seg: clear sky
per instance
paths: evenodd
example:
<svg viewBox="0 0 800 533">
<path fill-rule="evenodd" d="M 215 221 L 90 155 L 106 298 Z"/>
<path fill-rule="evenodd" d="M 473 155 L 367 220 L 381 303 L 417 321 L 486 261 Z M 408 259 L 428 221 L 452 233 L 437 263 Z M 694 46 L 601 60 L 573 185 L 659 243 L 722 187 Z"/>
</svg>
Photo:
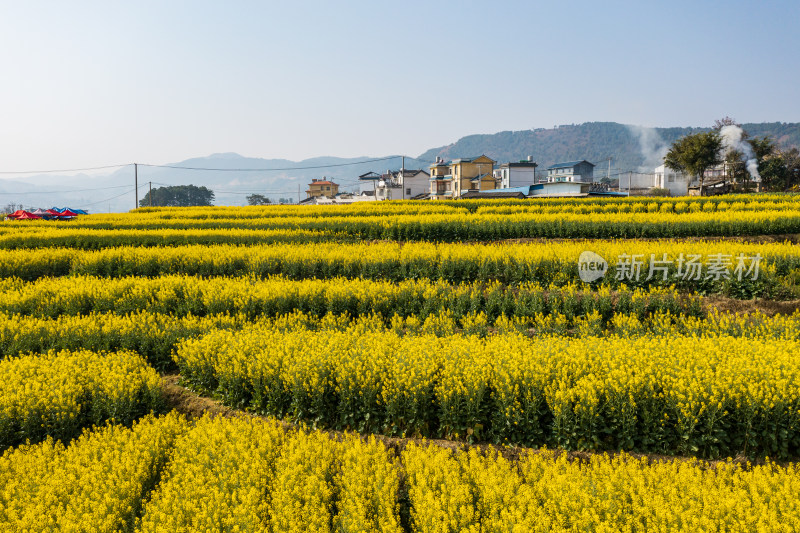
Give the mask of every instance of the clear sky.
<svg viewBox="0 0 800 533">
<path fill-rule="evenodd" d="M 413 156 L 466 135 L 595 121 L 611 121 L 649 126 L 704 126 L 727 114 L 741 122 L 800 121 L 800 30 L 799 1 L 549 1 L 444 2 L 428 1 L 148 1 L 36 1 L 0 0 L 0 171 L 66 168 L 134 162 L 166 163 L 223 151 L 255 157 L 299 159 L 327 155 L 346 157 L 405 154 Z"/>
</svg>

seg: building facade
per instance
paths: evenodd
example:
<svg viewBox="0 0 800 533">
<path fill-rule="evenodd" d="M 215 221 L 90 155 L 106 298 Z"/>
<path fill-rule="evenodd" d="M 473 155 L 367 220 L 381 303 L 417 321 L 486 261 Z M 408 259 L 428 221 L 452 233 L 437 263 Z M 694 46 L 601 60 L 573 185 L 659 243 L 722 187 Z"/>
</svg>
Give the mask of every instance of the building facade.
<svg viewBox="0 0 800 533">
<path fill-rule="evenodd" d="M 553 164 L 547 168 L 547 182 L 572 182 L 591 183 L 594 181 L 593 172 L 595 165 L 585 160 L 568 162 Z"/>
<path fill-rule="evenodd" d="M 337 195 L 339 191 L 339 185 L 324 178 L 322 179 L 312 179 L 312 183 L 310 183 L 307 192 L 307 198 L 326 197 L 331 198 Z"/>
<path fill-rule="evenodd" d="M 494 170 L 494 177 L 499 189 L 503 189 L 526 186 L 536 183 L 536 169 L 539 165 L 532 161 L 531 156 L 526 160 L 521 160 L 518 162 L 510 162 L 501 164 L 498 168 Z"/>
<path fill-rule="evenodd" d="M 495 161 L 484 155 L 473 158 L 464 158 L 456 159 L 448 163 L 438 161 L 430 167 L 430 191 L 431 199 L 457 198 L 467 192 L 473 192 L 496 189 L 497 183 L 493 174 Z"/>
<path fill-rule="evenodd" d="M 449 166 L 446 162 L 440 161 L 438 157 L 436 163 L 429 167 L 430 172 L 429 185 L 430 198 L 433 200 L 453 199 L 452 177 L 450 174 Z"/>
<path fill-rule="evenodd" d="M 670 169 L 663 164 L 655 168 L 653 186 L 659 188 L 669 190 L 671 196 L 686 196 L 689 192 L 689 188 L 695 180 L 691 179 L 681 172 Z M 622 187 L 622 183 L 619 185 Z"/>
<path fill-rule="evenodd" d="M 372 183 L 375 199 L 380 200 L 407 200 L 430 191 L 430 174 L 424 170 L 412 169 L 402 169 L 398 171 L 388 171 L 380 175 L 374 172 L 369 172 L 358 177 L 361 183 Z"/>
</svg>

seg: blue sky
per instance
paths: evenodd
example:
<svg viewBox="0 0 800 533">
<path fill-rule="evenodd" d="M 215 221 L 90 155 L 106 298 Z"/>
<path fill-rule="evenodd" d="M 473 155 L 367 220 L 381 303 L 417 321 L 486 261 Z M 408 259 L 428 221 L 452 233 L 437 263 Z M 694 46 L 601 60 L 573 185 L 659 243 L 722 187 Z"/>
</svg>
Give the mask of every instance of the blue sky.
<svg viewBox="0 0 800 533">
<path fill-rule="evenodd" d="M 800 121 L 798 53 L 800 49 L 800 1 L 546 2 L 329 2 L 145 1 L 133 2 L 0 1 L 0 171 L 91 166 L 132 162 L 166 163 L 217 152 L 236 152 L 249 156 L 298 160 L 319 155 L 351 156 L 414 155 L 470 134 L 525 129 L 591 121 L 611 121 L 649 126 L 704 126 L 727 114 L 741 122 Z"/>
</svg>

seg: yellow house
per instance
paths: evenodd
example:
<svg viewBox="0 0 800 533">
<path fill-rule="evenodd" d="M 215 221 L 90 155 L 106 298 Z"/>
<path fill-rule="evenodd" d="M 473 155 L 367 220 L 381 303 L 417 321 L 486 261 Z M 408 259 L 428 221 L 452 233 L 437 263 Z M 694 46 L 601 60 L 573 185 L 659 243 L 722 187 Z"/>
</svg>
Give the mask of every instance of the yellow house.
<svg viewBox="0 0 800 533">
<path fill-rule="evenodd" d="M 322 180 L 316 179 L 312 179 L 312 183 L 309 184 L 309 188 L 306 192 L 307 194 L 307 198 L 318 197 L 327 197 L 331 198 L 338 194 L 339 185 L 331 181 L 323 179 Z"/>
<path fill-rule="evenodd" d="M 469 191 L 481 191 L 495 189 L 497 182 L 493 175 L 495 161 L 484 155 L 473 158 L 465 158 L 455 159 L 446 165 L 442 160 L 431 166 L 431 199 L 456 198 Z"/>
</svg>

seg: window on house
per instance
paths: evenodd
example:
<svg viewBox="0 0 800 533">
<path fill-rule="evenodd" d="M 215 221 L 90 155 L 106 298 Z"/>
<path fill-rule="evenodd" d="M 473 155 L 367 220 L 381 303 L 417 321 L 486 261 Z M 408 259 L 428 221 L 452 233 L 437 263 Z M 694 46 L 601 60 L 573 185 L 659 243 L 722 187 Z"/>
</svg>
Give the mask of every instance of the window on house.
<svg viewBox="0 0 800 533">
<path fill-rule="evenodd" d="M 410 188 L 406 188 L 406 195 L 411 195 L 411 190 Z"/>
</svg>

